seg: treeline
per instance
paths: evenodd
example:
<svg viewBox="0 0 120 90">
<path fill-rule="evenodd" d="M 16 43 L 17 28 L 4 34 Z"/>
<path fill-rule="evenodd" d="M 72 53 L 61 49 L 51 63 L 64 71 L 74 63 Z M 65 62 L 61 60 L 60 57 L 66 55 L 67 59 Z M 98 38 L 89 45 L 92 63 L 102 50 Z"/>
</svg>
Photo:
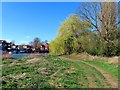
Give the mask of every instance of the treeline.
<svg viewBox="0 0 120 90">
<path fill-rule="evenodd" d="M 41 48 L 41 46 L 42 46 L 48 43 L 48 41 L 47 40 L 43 41 L 39 40 L 41 39 L 37 37 L 35 37 L 33 41 L 29 42 L 29 45 L 33 47 L 35 50 L 35 52 L 39 52 Z"/>
<path fill-rule="evenodd" d="M 90 3 L 90 2 L 88 3 L 82 3 L 82 6 L 81 6 L 76 14 L 72 15 L 61 24 L 63 25 L 59 28 L 58 33 L 58 35 L 55 40 L 51 41 L 50 44 L 50 52 L 54 54 L 68 54 L 77 53 L 86 52 L 93 55 L 112 56 L 116 55 L 120 55 L 120 47 L 118 44 L 119 37 L 120 31 L 119 24 L 120 22 L 118 17 L 120 9 L 119 11 L 117 7 L 118 6 L 117 3 L 113 2 L 94 3 Z"/>
</svg>

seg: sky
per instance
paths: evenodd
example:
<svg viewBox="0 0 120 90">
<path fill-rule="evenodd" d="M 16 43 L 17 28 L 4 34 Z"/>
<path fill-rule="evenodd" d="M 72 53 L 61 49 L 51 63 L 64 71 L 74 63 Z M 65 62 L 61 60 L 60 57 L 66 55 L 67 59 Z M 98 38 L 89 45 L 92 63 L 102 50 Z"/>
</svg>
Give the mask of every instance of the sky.
<svg viewBox="0 0 120 90">
<path fill-rule="evenodd" d="M 81 3 L 79 2 L 43 2 L 3 2 L 2 5 L 2 39 L 9 41 L 15 41 L 15 44 L 26 44 L 31 41 L 36 37 L 39 37 L 41 41 L 48 40 L 49 43 L 52 39 L 53 41 L 57 35 L 57 32 L 60 26 L 61 26 L 61 22 L 62 22 L 70 15 L 74 13 L 76 13 L 77 9 L 80 7 Z"/>
</svg>

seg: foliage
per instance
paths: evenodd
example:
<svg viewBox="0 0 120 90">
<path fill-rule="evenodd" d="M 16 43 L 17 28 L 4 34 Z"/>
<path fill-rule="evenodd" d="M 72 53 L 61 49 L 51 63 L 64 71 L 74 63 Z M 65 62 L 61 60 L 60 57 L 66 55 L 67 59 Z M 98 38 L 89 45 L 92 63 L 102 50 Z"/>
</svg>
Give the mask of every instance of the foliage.
<svg viewBox="0 0 120 90">
<path fill-rule="evenodd" d="M 120 46 L 118 45 L 119 31 L 120 31 L 118 27 L 120 22 L 119 19 L 117 20 L 117 7 L 115 2 L 107 2 L 103 3 L 93 3 L 89 4 L 87 3 L 83 3 L 77 15 L 72 15 L 61 24 L 63 25 L 59 28 L 58 33 L 58 35 L 54 41 L 50 42 L 50 47 L 51 53 L 56 54 L 66 54 L 77 53 L 86 52 L 93 55 L 111 56 L 120 55 L 119 50 L 120 52 Z"/>
<path fill-rule="evenodd" d="M 117 3 L 113 2 L 103 2 L 99 3 L 93 3 L 89 4 L 87 3 L 83 3 L 81 8 L 79 10 L 79 16 L 83 17 L 82 18 L 82 20 L 86 20 L 86 21 L 91 23 L 92 27 L 97 31 L 97 35 L 98 39 L 95 39 L 99 41 L 93 43 L 99 43 L 99 45 L 95 47 L 101 48 L 100 49 L 100 50 L 95 48 L 93 51 L 97 51 L 95 52 L 98 56 L 100 54 L 108 56 L 118 55 L 117 53 L 119 48 L 118 43 L 118 29 L 117 27 L 120 22 L 119 19 L 116 18 L 120 16 L 116 16 L 119 15 L 117 11 Z"/>
<path fill-rule="evenodd" d="M 106 71 L 113 76 L 113 77 L 118 78 L 118 66 L 113 64 L 109 64 L 105 61 L 101 60 L 91 60 L 93 61 L 89 60 L 83 60 L 90 63 L 101 68 Z"/>
<path fill-rule="evenodd" d="M 34 48 L 35 48 L 35 51 L 38 52 L 41 47 L 42 44 L 39 38 L 37 37 L 35 38 L 34 39 L 34 40 L 28 43 Z"/>
<path fill-rule="evenodd" d="M 74 52 L 82 52 L 84 48 L 84 47 L 81 45 L 85 43 L 84 39 L 86 39 L 86 35 L 87 35 L 92 32 L 89 31 L 89 28 L 91 28 L 91 25 L 85 21 L 81 21 L 79 16 L 75 15 L 71 15 L 73 16 L 70 16 L 70 18 L 66 20 L 62 23 L 62 25 L 58 31 L 58 35 L 57 38 L 50 43 L 50 48 L 52 53 L 66 53 L 70 54 Z"/>
</svg>

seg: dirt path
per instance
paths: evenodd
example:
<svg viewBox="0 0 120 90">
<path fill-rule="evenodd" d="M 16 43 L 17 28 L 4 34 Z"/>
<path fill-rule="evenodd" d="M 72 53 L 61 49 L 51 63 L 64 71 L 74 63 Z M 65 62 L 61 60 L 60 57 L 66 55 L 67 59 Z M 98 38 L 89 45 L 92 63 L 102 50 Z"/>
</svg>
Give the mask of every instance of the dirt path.
<svg viewBox="0 0 120 90">
<path fill-rule="evenodd" d="M 62 59 L 71 61 L 76 62 L 81 62 L 85 64 L 95 68 L 97 70 L 102 74 L 103 74 L 103 75 L 105 78 L 106 82 L 110 84 L 111 86 L 111 88 L 118 88 L 118 81 L 113 78 L 113 77 L 103 70 L 102 69 L 95 66 L 89 63 L 82 61 L 74 59 L 76 60 L 74 60 L 69 58 L 63 57 L 58 57 Z"/>
<path fill-rule="evenodd" d="M 94 81 L 93 78 L 91 76 L 87 76 L 87 77 L 89 84 L 89 88 L 97 88 L 95 83 L 92 82 Z"/>
</svg>

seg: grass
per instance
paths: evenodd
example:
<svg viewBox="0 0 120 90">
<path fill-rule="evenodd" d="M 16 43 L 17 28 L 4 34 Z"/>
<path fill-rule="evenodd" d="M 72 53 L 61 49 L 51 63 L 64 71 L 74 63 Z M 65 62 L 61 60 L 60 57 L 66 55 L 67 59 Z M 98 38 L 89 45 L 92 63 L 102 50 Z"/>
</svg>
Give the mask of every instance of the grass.
<svg viewBox="0 0 120 90">
<path fill-rule="evenodd" d="M 94 65 L 99 67 L 107 72 L 112 76 L 115 78 L 118 78 L 118 65 L 113 64 L 109 64 L 105 61 L 99 60 L 89 60 L 85 59 L 87 60 L 83 60 L 90 63 Z"/>
<path fill-rule="evenodd" d="M 109 64 L 107 61 L 103 60 L 99 60 L 95 59 L 91 60 L 87 59 L 84 59 L 85 62 L 89 62 L 89 63 L 94 65 L 104 70 L 109 73 L 109 74 L 115 78 L 118 78 L 118 68 L 119 68 L 117 64 Z M 81 57 L 79 56 L 75 57 L 73 57 L 77 55 L 67 55 L 64 57 L 71 58 L 74 60 L 74 59 L 77 60 L 81 60 Z"/>
<path fill-rule="evenodd" d="M 0 60 L 2 61 L 2 64 L 9 64 L 13 62 L 17 62 L 16 63 L 18 62 L 21 63 L 27 62 L 26 61 L 32 58 L 22 58 L 20 59 L 4 59 Z"/>
<path fill-rule="evenodd" d="M 50 56 L 44 57 L 40 57 L 38 62 L 30 63 L 26 63 L 27 61 L 28 60 L 32 58 L 20 59 L 5 59 L 2 61 L 3 65 L 2 70 L 2 81 L 1 79 L 2 84 L 2 88 L 23 88 L 88 88 L 89 86 L 89 82 L 90 82 L 87 77 L 90 76 L 91 76 L 93 80 L 91 83 L 93 83 L 97 86 L 95 87 L 101 88 L 105 86 L 105 87 L 109 87 L 109 86 L 105 81 L 104 76 L 98 71 L 94 68 L 90 66 L 88 66 L 81 62 L 78 62 L 66 61 L 62 59 L 58 58 L 58 56 Z M 105 63 L 103 64 L 107 66 L 106 67 L 113 69 L 117 69 L 112 66 Z M 100 62 L 98 62 L 94 63 L 86 60 L 85 61 L 96 65 L 99 63 L 100 65 Z M 9 65 L 12 63 L 20 63 L 12 66 Z M 112 74 L 115 75 L 116 78 L 116 74 Z M 110 71 L 113 72 L 114 70 Z M 68 57 L 70 56 L 65 56 Z M 100 66 L 99 64 L 98 66 Z"/>
</svg>

